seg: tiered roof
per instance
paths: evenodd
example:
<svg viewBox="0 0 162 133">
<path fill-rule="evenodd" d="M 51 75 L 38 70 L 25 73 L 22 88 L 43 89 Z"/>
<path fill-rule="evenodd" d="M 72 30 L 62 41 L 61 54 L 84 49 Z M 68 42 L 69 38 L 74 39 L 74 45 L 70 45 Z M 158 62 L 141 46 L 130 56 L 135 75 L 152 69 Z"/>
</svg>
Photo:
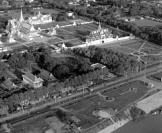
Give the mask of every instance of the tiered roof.
<svg viewBox="0 0 162 133">
<path fill-rule="evenodd" d="M 104 38 L 108 38 L 112 37 L 112 34 L 110 30 L 108 29 L 102 29 L 101 24 L 99 24 L 98 29 L 94 31 L 91 32 L 87 39 L 91 40 L 92 41 L 98 40 Z"/>
</svg>

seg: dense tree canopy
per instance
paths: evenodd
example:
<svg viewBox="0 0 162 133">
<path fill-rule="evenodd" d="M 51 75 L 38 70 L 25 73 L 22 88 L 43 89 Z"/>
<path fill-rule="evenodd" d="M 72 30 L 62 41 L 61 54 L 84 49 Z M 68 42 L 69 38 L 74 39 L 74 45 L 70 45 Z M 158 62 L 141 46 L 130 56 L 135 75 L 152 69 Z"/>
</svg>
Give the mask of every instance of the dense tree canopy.
<svg viewBox="0 0 162 133">
<path fill-rule="evenodd" d="M 110 70 L 115 73 L 122 74 L 125 72 L 130 71 L 128 72 L 133 72 L 137 71 L 138 67 L 139 67 L 139 63 L 133 59 L 128 56 L 116 51 L 112 50 L 113 49 L 108 49 L 100 48 L 93 46 L 90 47 L 85 49 L 81 48 L 79 48 L 73 49 L 73 53 L 77 55 L 84 56 L 89 58 L 94 62 L 99 62 L 107 66 L 109 70 Z"/>
</svg>

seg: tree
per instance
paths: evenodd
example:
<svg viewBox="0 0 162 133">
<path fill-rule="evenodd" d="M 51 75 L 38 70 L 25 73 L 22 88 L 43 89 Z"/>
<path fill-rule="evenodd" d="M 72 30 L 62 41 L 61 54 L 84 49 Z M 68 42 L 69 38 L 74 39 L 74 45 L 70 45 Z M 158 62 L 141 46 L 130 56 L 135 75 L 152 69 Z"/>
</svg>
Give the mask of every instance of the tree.
<svg viewBox="0 0 162 133">
<path fill-rule="evenodd" d="M 65 21 L 67 19 L 66 14 L 67 13 L 59 13 L 58 15 L 57 13 L 56 20 L 57 21 Z"/>
<path fill-rule="evenodd" d="M 22 68 L 26 66 L 27 62 L 25 59 L 22 55 L 23 54 L 15 54 L 11 56 L 8 60 L 9 65 L 14 68 L 16 69 L 17 68 Z"/>
<path fill-rule="evenodd" d="M 130 116 L 131 116 L 133 121 L 134 121 L 144 116 L 145 114 L 146 113 L 142 110 L 134 106 L 130 108 Z"/>
<path fill-rule="evenodd" d="M 67 112 L 65 112 L 60 109 L 59 108 L 56 112 L 56 115 L 61 122 L 66 122 L 64 123 L 68 122 L 69 119 L 68 116 Z"/>
<path fill-rule="evenodd" d="M 54 72 L 52 72 L 55 77 L 59 79 L 63 79 L 66 77 L 64 76 L 68 76 L 70 73 L 68 72 L 70 72 L 69 68 L 65 65 L 57 65 L 53 71 Z"/>
</svg>

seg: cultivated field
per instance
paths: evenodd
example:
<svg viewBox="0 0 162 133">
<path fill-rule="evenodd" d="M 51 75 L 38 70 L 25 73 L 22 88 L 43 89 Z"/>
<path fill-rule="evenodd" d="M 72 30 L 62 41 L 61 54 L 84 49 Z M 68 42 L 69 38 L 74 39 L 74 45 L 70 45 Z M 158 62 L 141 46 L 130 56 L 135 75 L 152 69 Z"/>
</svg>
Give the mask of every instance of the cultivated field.
<svg viewBox="0 0 162 133">
<path fill-rule="evenodd" d="M 155 62 L 155 61 L 157 62 L 162 59 L 162 50 L 160 46 L 154 44 L 148 43 L 150 42 L 145 42 L 138 39 L 131 39 L 133 40 L 128 40 L 120 41 L 108 44 L 103 45 L 99 46 L 103 48 L 113 49 L 117 51 L 121 52 L 125 54 L 127 54 L 131 56 L 136 59 L 138 58 L 138 53 L 141 57 L 141 58 L 144 62 L 151 63 Z M 139 54 L 138 52 L 139 50 Z"/>
</svg>

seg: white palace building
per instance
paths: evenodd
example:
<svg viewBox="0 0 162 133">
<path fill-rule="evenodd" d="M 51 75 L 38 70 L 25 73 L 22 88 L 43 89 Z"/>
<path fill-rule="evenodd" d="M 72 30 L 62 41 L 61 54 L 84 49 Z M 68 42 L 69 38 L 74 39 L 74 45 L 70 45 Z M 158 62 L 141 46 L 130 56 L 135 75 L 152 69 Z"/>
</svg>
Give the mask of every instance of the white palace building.
<svg viewBox="0 0 162 133">
<path fill-rule="evenodd" d="M 103 29 L 101 26 L 100 22 L 98 28 L 98 29 L 94 31 L 93 31 L 88 35 L 90 36 L 87 36 L 86 40 L 86 44 L 91 45 L 100 44 L 110 42 L 118 39 L 118 36 L 113 35 L 111 30 L 107 29 Z"/>
</svg>

